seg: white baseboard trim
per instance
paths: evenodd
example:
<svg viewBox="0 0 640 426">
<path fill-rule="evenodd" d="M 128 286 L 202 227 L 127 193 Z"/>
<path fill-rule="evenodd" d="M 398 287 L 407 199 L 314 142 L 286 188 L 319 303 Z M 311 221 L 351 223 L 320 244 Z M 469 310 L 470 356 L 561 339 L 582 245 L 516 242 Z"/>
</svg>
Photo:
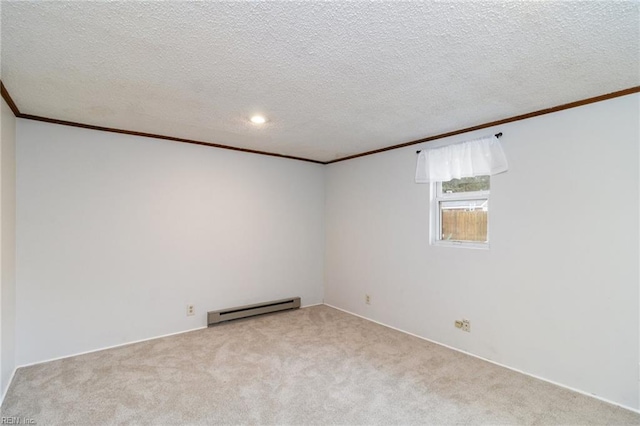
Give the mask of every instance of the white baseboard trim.
<svg viewBox="0 0 640 426">
<path fill-rule="evenodd" d="M 18 367 L 14 367 L 14 368 L 5 389 L 3 389 L 2 394 L 0 400 L 0 408 L 4 400 L 4 399 L 11 385 L 15 375 Z"/>
<path fill-rule="evenodd" d="M 546 382 L 569 390 L 622 408 L 640 414 L 640 410 L 629 407 L 624 405 L 578 389 L 523 371 L 518 369 L 448 345 L 398 328 L 349 311 L 327 303 L 318 303 L 302 306 L 301 309 L 320 305 L 324 305 L 357 317 L 400 332 L 438 345 L 473 357 L 509 370 Z M 14 368 L 7 386 L 3 391 L 0 400 L 0 405 L 2 404 L 7 392 L 10 387 L 18 369 L 21 368 L 92 353 L 148 341 L 178 335 L 208 328 L 206 326 L 196 328 L 152 337 L 129 342 L 96 349 L 54 358 L 18 366 Z"/>
<path fill-rule="evenodd" d="M 12 378 L 18 368 L 22 368 L 59 360 L 106 350 L 120 347 L 143 342 L 172 336 L 195 331 L 204 329 L 208 326 L 203 326 L 183 331 L 166 334 L 129 342 L 105 347 L 58 357 L 36 362 L 21 365 L 16 367 L 12 375 Z M 325 304 L 321 302 L 318 303 L 301 306 L 301 309 Z"/>
<path fill-rule="evenodd" d="M 323 303 L 327 306 L 346 313 L 380 325 L 403 333 L 447 348 L 473 357 L 507 369 L 554 385 L 564 388 L 569 390 L 598 400 L 640 414 L 640 410 L 632 408 L 616 402 L 607 399 L 569 386 L 517 369 L 466 351 L 458 348 L 453 347 L 443 343 L 418 335 L 412 333 L 366 317 L 349 311 L 327 303 Z"/>
<path fill-rule="evenodd" d="M 158 339 L 177 335 L 205 329 L 208 327 L 206 326 L 202 326 L 191 329 L 167 334 L 152 337 L 133 341 L 86 351 L 63 356 L 49 359 L 32 363 L 24 364 L 17 367 L 16 369 L 26 367 L 37 365 L 50 362 L 64 359 L 73 357 L 116 348 Z"/>
</svg>

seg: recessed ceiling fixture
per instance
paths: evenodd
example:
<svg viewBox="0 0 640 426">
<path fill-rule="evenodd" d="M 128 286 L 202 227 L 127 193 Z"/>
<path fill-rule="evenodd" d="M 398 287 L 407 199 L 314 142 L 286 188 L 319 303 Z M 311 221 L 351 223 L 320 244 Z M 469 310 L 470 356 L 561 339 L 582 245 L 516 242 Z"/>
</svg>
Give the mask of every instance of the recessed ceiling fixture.
<svg viewBox="0 0 640 426">
<path fill-rule="evenodd" d="M 259 115 L 255 115 L 250 118 L 251 122 L 255 124 L 262 124 L 266 122 L 266 121 L 265 117 Z"/>
</svg>

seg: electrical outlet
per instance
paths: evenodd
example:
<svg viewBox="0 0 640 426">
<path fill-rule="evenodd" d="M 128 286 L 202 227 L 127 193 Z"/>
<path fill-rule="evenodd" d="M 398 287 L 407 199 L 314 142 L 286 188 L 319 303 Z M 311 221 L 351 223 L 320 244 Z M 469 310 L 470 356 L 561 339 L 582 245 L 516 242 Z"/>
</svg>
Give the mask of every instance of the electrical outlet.
<svg viewBox="0 0 640 426">
<path fill-rule="evenodd" d="M 461 329 L 463 326 L 463 322 L 459 320 L 456 320 L 454 323 L 455 327 Z"/>
<path fill-rule="evenodd" d="M 369 305 L 371 304 L 371 300 L 370 295 L 366 294 L 365 294 L 365 302 L 368 306 Z"/>
<path fill-rule="evenodd" d="M 193 305 L 187 305 L 187 316 L 191 316 L 195 315 L 195 306 Z"/>
<path fill-rule="evenodd" d="M 461 326 L 462 331 L 469 332 L 470 332 L 470 321 L 466 319 L 463 319 L 462 322 L 462 328 Z"/>
</svg>

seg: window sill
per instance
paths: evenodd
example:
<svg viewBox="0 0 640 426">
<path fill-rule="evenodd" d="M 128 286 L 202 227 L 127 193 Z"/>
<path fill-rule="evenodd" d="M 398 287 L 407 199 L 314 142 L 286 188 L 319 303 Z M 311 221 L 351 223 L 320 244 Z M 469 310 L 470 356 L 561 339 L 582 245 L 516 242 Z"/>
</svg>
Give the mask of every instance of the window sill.
<svg viewBox="0 0 640 426">
<path fill-rule="evenodd" d="M 455 241 L 439 240 L 431 243 L 431 245 L 436 246 L 454 248 L 461 248 L 481 250 L 489 250 L 491 244 L 487 243 L 465 242 Z"/>
</svg>

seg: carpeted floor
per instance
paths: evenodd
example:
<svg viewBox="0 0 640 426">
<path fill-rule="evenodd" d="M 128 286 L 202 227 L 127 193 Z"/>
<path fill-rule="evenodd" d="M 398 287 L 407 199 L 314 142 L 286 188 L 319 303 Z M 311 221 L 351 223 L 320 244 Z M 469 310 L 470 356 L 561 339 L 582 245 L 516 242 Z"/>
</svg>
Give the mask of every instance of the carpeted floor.
<svg viewBox="0 0 640 426">
<path fill-rule="evenodd" d="M 2 415 L 33 419 L 40 425 L 71 424 L 145 424 L 156 425 L 201 424 L 528 424 L 640 424 L 640 415 L 514 372 L 376 324 L 325 306 L 307 308 L 228 323 L 202 330 L 19 369 L 2 406 Z"/>
</svg>

